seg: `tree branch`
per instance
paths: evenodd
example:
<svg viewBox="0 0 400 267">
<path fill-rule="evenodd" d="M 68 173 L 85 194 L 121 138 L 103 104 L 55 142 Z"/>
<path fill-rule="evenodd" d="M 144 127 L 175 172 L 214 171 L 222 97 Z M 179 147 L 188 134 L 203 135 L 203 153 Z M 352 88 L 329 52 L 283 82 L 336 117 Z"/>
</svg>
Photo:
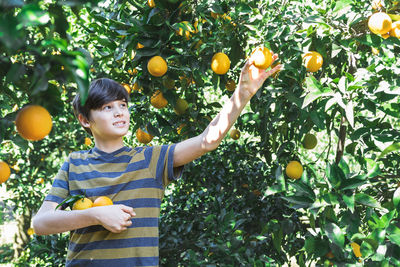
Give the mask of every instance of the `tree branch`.
<svg viewBox="0 0 400 267">
<path fill-rule="evenodd" d="M 344 115 L 342 115 L 339 131 L 339 139 L 337 147 L 336 156 L 336 161 L 335 159 L 336 164 L 339 164 L 340 161 L 343 156 L 345 145 L 345 140 L 347 127 L 346 124 L 346 119 Z"/>
</svg>

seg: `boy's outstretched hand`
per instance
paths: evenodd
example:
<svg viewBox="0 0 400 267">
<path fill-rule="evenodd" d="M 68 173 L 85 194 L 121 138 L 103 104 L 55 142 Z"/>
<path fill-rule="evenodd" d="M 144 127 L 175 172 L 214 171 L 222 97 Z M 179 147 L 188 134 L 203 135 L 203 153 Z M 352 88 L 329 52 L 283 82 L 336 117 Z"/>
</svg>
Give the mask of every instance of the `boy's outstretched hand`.
<svg viewBox="0 0 400 267">
<path fill-rule="evenodd" d="M 270 70 L 266 71 L 258 68 L 253 65 L 254 61 L 254 58 L 250 57 L 246 62 L 244 66 L 241 71 L 241 74 L 239 79 L 238 88 L 244 93 L 248 93 L 251 98 L 254 95 L 262 85 L 267 78 L 282 68 L 282 65 L 279 64 Z M 273 62 L 278 58 L 278 54 L 273 54 L 272 59 L 273 57 Z"/>
</svg>

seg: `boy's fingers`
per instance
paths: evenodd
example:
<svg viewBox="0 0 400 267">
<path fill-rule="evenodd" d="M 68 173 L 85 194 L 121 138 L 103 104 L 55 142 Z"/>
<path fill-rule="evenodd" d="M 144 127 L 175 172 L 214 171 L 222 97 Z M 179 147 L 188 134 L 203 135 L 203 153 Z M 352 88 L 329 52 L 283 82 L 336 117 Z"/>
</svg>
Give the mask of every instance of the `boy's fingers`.
<svg viewBox="0 0 400 267">
<path fill-rule="evenodd" d="M 122 210 L 127 213 L 131 215 L 131 217 L 136 216 L 136 214 L 133 209 L 134 208 L 124 205 L 120 205 L 122 206 Z"/>
</svg>

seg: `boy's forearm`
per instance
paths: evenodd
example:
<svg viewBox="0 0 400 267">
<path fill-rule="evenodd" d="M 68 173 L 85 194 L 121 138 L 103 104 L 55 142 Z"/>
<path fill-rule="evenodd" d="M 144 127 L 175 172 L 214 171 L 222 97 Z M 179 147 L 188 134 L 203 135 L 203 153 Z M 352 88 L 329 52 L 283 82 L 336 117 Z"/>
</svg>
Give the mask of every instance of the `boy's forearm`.
<svg viewBox="0 0 400 267">
<path fill-rule="evenodd" d="M 75 210 L 71 211 L 55 210 L 50 210 L 43 213 L 37 214 L 33 219 L 33 227 L 36 234 L 40 235 L 44 235 L 55 234 L 69 231 L 98 224 L 98 223 L 93 215 L 90 210 Z"/>
<path fill-rule="evenodd" d="M 209 125 L 202 134 L 202 146 L 205 151 L 210 151 L 216 149 L 219 145 L 229 130 L 235 122 L 248 102 L 249 102 L 252 96 L 242 88 L 238 87 L 234 92 L 231 98 L 226 102 L 217 116 L 213 119 Z"/>
</svg>

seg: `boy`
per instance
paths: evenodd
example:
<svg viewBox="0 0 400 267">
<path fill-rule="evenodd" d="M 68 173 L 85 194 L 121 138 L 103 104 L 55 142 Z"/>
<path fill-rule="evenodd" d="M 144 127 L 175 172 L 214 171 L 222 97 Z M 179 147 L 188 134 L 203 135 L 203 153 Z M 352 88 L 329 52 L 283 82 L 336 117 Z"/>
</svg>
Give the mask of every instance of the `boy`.
<svg viewBox="0 0 400 267">
<path fill-rule="evenodd" d="M 99 79 L 92 82 L 89 91 L 89 96 L 84 106 L 80 105 L 79 94 L 74 101 L 74 110 L 81 125 L 94 137 L 95 145 L 93 149 L 71 153 L 56 176 L 51 189 L 33 220 L 34 231 L 39 235 L 53 234 L 72 230 L 68 252 L 66 266 L 159 266 L 158 237 L 158 221 L 163 190 L 170 182 L 180 177 L 183 166 L 209 151 L 216 149 L 247 103 L 262 85 L 265 79 L 280 69 L 281 64 L 267 72 L 253 66 L 251 57 L 243 67 L 237 88 L 230 99 L 202 134 L 173 145 L 132 148 L 124 146 L 123 139 L 129 128 L 130 116 L 127 104 L 129 99 L 125 89 L 117 83 L 108 79 Z M 115 205 L 68 211 L 55 209 L 68 195 L 84 194 L 92 200 L 99 196 L 110 196 Z M 274 54 L 273 61 L 278 57 Z"/>
</svg>

